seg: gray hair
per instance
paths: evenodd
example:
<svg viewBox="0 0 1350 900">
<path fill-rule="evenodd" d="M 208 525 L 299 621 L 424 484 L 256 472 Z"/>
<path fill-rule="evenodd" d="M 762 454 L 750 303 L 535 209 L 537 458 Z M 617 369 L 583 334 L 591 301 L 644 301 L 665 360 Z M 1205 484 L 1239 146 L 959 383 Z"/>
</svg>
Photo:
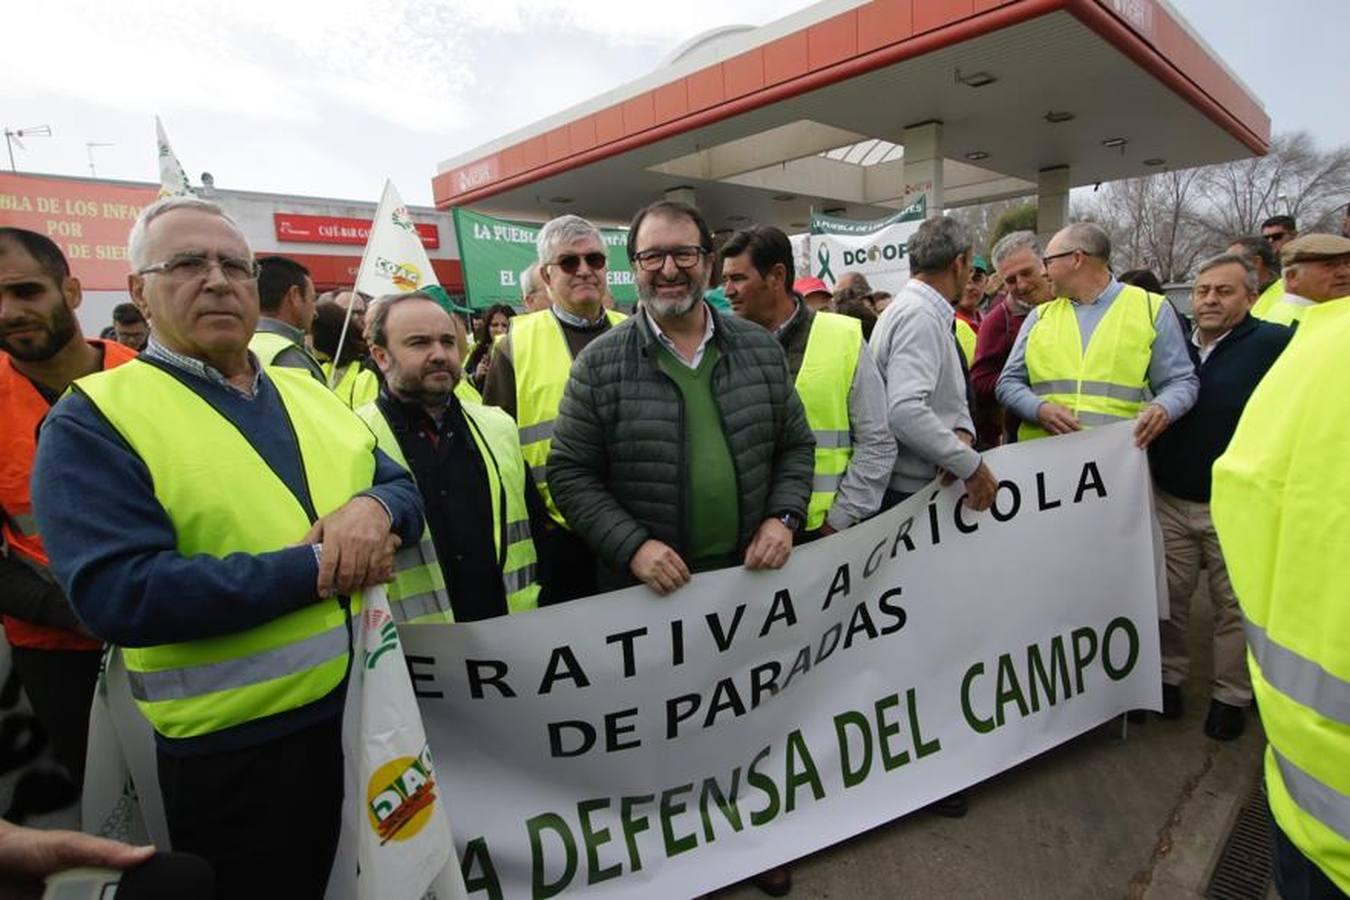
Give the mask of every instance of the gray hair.
<svg viewBox="0 0 1350 900">
<path fill-rule="evenodd" d="M 134 272 L 140 269 L 150 262 L 144 258 L 144 247 L 148 226 L 153 220 L 166 213 L 178 209 L 194 209 L 218 216 L 225 220 L 243 235 L 243 231 L 237 222 L 216 203 L 195 196 L 181 195 L 161 198 L 142 209 L 131 229 L 128 239 L 128 257 Z"/>
<path fill-rule="evenodd" d="M 1017 252 L 1024 250 L 1030 250 L 1035 258 L 1039 261 L 1043 255 L 1040 243 L 1035 233 L 1029 230 L 1022 230 L 1008 233 L 995 244 L 990 253 L 995 268 L 1006 258 Z"/>
<path fill-rule="evenodd" d="M 540 274 L 539 265 L 535 263 L 522 270 L 519 275 L 519 281 L 521 290 L 522 300 L 528 299 L 530 295 L 544 287 Z"/>
<path fill-rule="evenodd" d="M 403 302 L 413 300 L 424 300 L 434 303 L 439 308 L 443 308 L 437 299 L 425 291 L 416 290 L 404 293 L 397 293 L 380 296 L 369 303 L 365 316 L 365 338 L 368 345 L 381 347 L 387 349 L 387 319 L 392 308 Z"/>
<path fill-rule="evenodd" d="M 1064 236 L 1064 242 L 1070 245 L 1069 249 L 1077 249 L 1090 256 L 1109 262 L 1111 254 L 1111 242 L 1108 234 L 1101 226 L 1090 222 L 1078 222 L 1067 226 L 1058 233 Z"/>
<path fill-rule="evenodd" d="M 955 218 L 943 215 L 925 220 L 907 243 L 911 272 L 930 273 L 943 271 L 958 258 L 966 255 L 971 251 L 973 244 L 972 234 L 969 228 Z"/>
<path fill-rule="evenodd" d="M 550 220 L 540 230 L 536 241 L 537 257 L 540 265 L 551 262 L 557 249 L 563 245 L 573 243 L 586 238 L 593 238 L 604 247 L 604 240 L 598 228 L 586 219 L 572 214 L 567 214 Z"/>
<path fill-rule="evenodd" d="M 1258 276 L 1257 271 L 1248 258 L 1242 255 L 1230 253 L 1224 253 L 1207 258 L 1201 262 L 1197 270 L 1197 277 L 1212 269 L 1225 265 L 1238 265 L 1242 267 L 1244 274 L 1244 283 L 1249 293 L 1255 295 L 1258 289 Z"/>
</svg>

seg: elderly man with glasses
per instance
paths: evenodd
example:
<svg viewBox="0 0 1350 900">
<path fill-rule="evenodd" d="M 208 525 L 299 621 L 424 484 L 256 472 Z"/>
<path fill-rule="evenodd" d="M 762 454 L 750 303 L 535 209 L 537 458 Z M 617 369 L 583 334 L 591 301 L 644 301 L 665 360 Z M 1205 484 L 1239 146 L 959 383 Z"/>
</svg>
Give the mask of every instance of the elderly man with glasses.
<svg viewBox="0 0 1350 900">
<path fill-rule="evenodd" d="M 1017 439 L 1024 440 L 1062 434 L 1118 421 L 1135 420 L 1135 444 L 1143 449 L 1195 404 L 1199 383 L 1178 316 L 1165 298 L 1116 281 L 1109 267 L 1111 243 L 1104 230 L 1092 223 L 1073 223 L 1051 238 L 1042 260 L 1057 297 L 1031 311 L 995 387 L 998 401 L 1022 420 Z"/>
<path fill-rule="evenodd" d="M 398 545 L 416 545 L 424 525 L 420 497 L 408 473 L 378 449 L 369 428 L 333 394 L 301 369 L 265 368 L 247 347 L 259 317 L 258 267 L 242 231 L 217 205 L 195 198 L 173 196 L 143 209 L 129 237 L 130 292 L 152 325 L 151 340 L 136 360 L 78 379 L 45 419 L 34 469 L 34 509 L 55 573 L 89 632 L 122 648 L 132 696 L 155 732 L 158 774 L 173 848 L 206 857 L 216 873 L 218 897 L 322 897 L 336 848 L 343 794 L 342 714 L 351 655 L 350 636 L 362 589 L 391 580 Z"/>
<path fill-rule="evenodd" d="M 544 592 L 539 601 L 545 605 L 596 594 L 595 560 L 585 543 L 575 535 L 552 497 L 547 466 L 555 422 L 574 359 L 587 345 L 626 318 L 623 314 L 603 308 L 602 301 L 606 294 L 607 260 L 604 238 L 592 223 L 575 215 L 563 215 L 545 224 L 537 236 L 538 273 L 553 303 L 546 309 L 516 317 L 508 334 L 498 344 L 484 384 L 483 402 L 503 409 L 516 419 L 522 450 L 554 525 L 535 537 L 543 569 Z"/>
</svg>

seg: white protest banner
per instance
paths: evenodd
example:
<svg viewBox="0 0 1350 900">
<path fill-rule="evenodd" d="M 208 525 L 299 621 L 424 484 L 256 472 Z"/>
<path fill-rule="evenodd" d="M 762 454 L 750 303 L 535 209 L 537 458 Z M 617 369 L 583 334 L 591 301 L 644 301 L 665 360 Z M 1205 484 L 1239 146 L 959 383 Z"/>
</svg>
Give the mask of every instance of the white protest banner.
<svg viewBox="0 0 1350 900">
<path fill-rule="evenodd" d="M 811 255 L 809 269 L 802 272 L 820 278 L 832 290 L 844 272 L 858 272 L 864 275 L 874 290 L 885 290 L 895 295 L 910 278 L 906 243 L 925 219 L 925 203 L 922 197 L 903 211 L 881 220 L 862 221 L 812 214 L 809 238 L 805 243 Z"/>
<path fill-rule="evenodd" d="M 1024 761 L 1127 710 L 1161 706 L 1156 584 L 1147 463 L 1125 423 L 994 451 L 987 458 L 1001 485 L 994 509 L 977 515 L 961 506 L 962 486 L 931 487 L 870 522 L 796 550 L 783 571 L 704 573 L 667 599 L 641 587 L 515 616 L 468 624 L 411 626 L 400 632 L 450 812 L 470 898 L 545 898 L 565 891 L 595 897 L 687 897 L 715 889 L 872 828 Z"/>
<path fill-rule="evenodd" d="M 377 297 L 388 294 L 405 293 L 438 283 L 431 263 L 406 206 L 391 181 L 387 180 L 371 227 L 355 286 L 356 290 Z"/>
<path fill-rule="evenodd" d="M 185 170 L 173 151 L 160 118 L 155 116 L 158 160 L 161 182 L 158 198 L 170 196 L 189 196 L 193 195 Z"/>
</svg>

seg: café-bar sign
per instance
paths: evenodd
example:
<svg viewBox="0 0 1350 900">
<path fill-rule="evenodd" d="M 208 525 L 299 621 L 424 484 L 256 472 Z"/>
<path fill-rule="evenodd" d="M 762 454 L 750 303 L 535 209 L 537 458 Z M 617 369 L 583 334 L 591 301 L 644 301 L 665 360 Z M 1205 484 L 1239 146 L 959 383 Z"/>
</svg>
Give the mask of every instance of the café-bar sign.
<svg viewBox="0 0 1350 900">
<path fill-rule="evenodd" d="M 353 245 L 364 245 L 369 237 L 372 220 L 366 219 L 279 213 L 274 213 L 274 222 L 277 239 L 281 242 L 296 242 Z M 439 231 L 436 223 L 418 223 L 413 223 L 424 247 L 434 249 L 439 247 Z"/>
</svg>

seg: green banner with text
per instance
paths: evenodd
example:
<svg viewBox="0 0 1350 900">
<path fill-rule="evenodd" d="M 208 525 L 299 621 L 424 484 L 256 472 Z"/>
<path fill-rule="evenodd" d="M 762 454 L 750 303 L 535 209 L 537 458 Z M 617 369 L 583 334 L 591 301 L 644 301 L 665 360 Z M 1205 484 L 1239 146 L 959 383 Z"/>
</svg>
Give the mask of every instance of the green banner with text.
<svg viewBox="0 0 1350 900">
<path fill-rule="evenodd" d="M 517 307 L 521 306 L 520 273 L 537 261 L 536 240 L 541 225 L 500 219 L 463 209 L 454 209 L 453 216 L 468 305 L 480 310 L 496 303 L 504 303 Z M 619 305 L 633 305 L 637 298 L 632 270 L 626 252 L 627 229 L 601 229 L 608 257 L 607 282 L 610 293 Z"/>
</svg>

